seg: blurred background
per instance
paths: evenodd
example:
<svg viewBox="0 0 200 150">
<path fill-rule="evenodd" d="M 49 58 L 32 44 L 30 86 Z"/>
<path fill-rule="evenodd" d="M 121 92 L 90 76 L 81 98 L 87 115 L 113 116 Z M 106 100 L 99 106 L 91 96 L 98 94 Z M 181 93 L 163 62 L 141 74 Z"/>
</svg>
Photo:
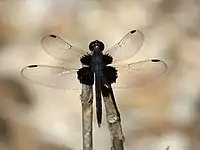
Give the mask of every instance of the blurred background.
<svg viewBox="0 0 200 150">
<path fill-rule="evenodd" d="M 169 145 L 171 150 L 200 150 L 200 145 L 199 141 L 200 133 L 200 60 L 200 0 L 125 0 L 110 1 L 112 0 L 69 0 L 65 1 L 43 0 L 22 0 L 18 1 L 0 0 L 0 95 L 1 99 L 0 110 L 0 150 L 81 150 L 81 105 L 79 97 L 80 94 L 75 91 L 63 91 L 33 84 L 24 83 L 20 76 L 20 72 L 22 68 L 30 64 L 61 65 L 62 63 L 57 61 L 51 57 L 43 50 L 40 42 L 42 37 L 47 34 L 55 34 L 64 38 L 70 43 L 83 49 L 88 49 L 88 45 L 90 41 L 97 39 L 104 41 L 106 47 L 110 47 L 117 42 L 128 32 L 133 29 L 139 29 L 143 33 L 145 38 L 143 46 L 139 52 L 131 61 L 136 61 L 151 58 L 158 58 L 167 62 L 169 66 L 168 71 L 165 75 L 163 80 L 158 84 L 153 84 L 143 87 L 125 90 L 115 91 L 116 98 L 122 119 L 122 124 L 125 137 L 125 150 L 163 150 Z M 104 112 L 102 127 L 98 128 L 96 124 L 96 116 L 94 120 L 94 150 L 110 149 L 110 140 Z"/>
</svg>

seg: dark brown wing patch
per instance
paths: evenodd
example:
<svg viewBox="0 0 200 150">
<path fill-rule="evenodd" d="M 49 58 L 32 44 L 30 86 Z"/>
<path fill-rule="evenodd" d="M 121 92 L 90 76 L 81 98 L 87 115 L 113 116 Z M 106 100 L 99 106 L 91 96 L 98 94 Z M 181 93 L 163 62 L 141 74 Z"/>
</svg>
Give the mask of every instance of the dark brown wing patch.
<svg viewBox="0 0 200 150">
<path fill-rule="evenodd" d="M 89 85 L 93 85 L 94 83 L 94 76 L 93 72 L 92 72 L 90 67 L 84 67 L 80 69 L 77 71 L 77 73 L 78 77 L 77 77 L 81 84 Z"/>
</svg>

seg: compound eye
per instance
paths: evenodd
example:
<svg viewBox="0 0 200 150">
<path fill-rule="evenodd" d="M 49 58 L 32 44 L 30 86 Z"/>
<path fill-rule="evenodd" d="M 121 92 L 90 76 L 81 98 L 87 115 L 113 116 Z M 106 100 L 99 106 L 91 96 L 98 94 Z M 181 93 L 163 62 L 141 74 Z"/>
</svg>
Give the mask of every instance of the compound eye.
<svg viewBox="0 0 200 150">
<path fill-rule="evenodd" d="M 104 49 L 104 45 L 103 42 L 100 41 L 96 41 L 98 42 L 98 46 L 101 51 L 105 50 Z"/>
<path fill-rule="evenodd" d="M 89 48 L 92 52 L 94 49 L 95 45 L 94 41 L 89 44 Z"/>
</svg>

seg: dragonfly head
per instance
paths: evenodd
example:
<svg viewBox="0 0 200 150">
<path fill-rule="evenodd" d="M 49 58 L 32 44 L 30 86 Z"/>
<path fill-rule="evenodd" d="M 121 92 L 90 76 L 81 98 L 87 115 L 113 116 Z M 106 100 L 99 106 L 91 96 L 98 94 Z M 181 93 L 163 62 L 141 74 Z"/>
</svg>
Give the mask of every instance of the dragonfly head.
<svg viewBox="0 0 200 150">
<path fill-rule="evenodd" d="M 104 50 L 104 46 L 103 42 L 96 40 L 94 41 L 92 41 L 89 45 L 89 49 L 92 51 L 96 50 L 94 49 L 102 51 Z"/>
</svg>

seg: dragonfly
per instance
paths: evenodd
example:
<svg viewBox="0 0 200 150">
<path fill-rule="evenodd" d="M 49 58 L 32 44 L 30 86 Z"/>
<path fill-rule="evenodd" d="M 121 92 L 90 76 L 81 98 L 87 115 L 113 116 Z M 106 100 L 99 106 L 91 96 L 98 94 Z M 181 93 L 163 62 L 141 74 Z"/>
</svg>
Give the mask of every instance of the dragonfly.
<svg viewBox="0 0 200 150">
<path fill-rule="evenodd" d="M 30 65 L 25 67 L 21 70 L 21 74 L 23 78 L 31 82 L 50 87 L 59 89 L 68 90 L 76 90 L 81 89 L 81 85 L 95 86 L 96 111 L 98 126 L 100 127 L 102 120 L 102 96 L 107 96 L 110 94 L 119 118 L 120 118 L 119 113 L 114 97 L 112 88 L 117 89 L 131 88 L 136 86 L 140 86 L 155 80 L 156 79 L 167 71 L 167 64 L 163 61 L 159 59 L 147 59 L 145 60 L 127 64 L 122 62 L 134 56 L 141 48 L 143 44 L 144 38 L 143 33 L 139 30 L 131 30 L 126 34 L 115 44 L 106 50 L 103 41 L 95 40 L 89 43 L 89 50 L 83 50 L 70 44 L 64 39 L 56 35 L 50 34 L 43 37 L 41 41 L 42 46 L 47 53 L 56 59 L 57 59 L 66 63 L 65 66 L 34 65 Z M 72 64 L 74 68 L 69 68 L 67 64 Z"/>
</svg>

